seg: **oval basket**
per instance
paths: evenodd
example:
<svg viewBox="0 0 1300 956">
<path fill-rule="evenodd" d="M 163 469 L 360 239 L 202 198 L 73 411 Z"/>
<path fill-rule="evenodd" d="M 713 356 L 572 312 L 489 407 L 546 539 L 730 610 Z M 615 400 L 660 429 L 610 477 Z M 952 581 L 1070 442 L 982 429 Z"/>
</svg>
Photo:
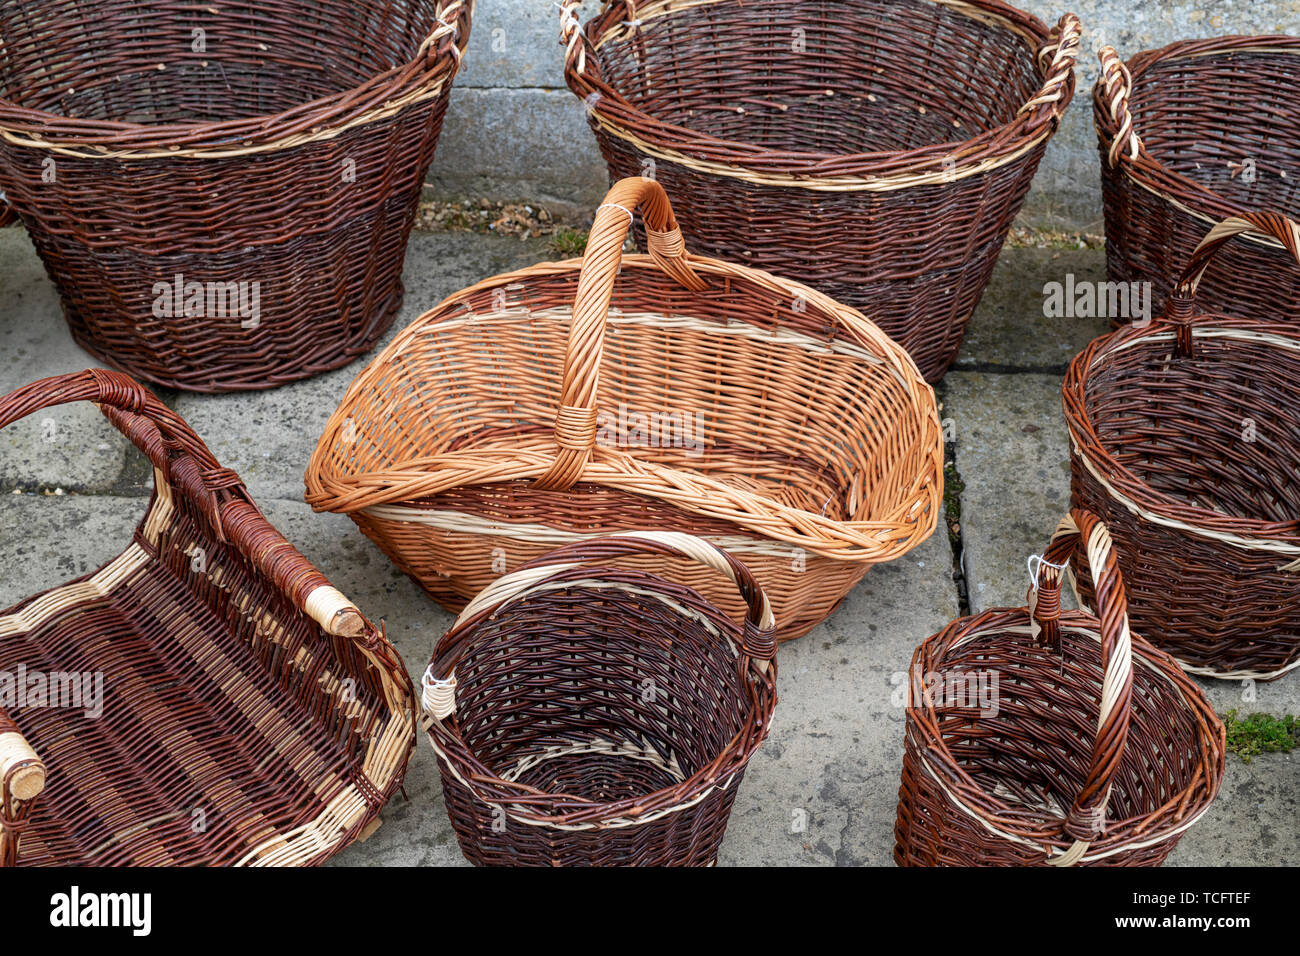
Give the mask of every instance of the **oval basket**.
<svg viewBox="0 0 1300 956">
<path fill-rule="evenodd" d="M 561 545 L 614 532 L 649 528 L 704 536 L 750 566 L 773 601 L 781 639 L 799 636 L 819 623 L 873 564 L 898 557 L 931 535 L 942 497 L 942 434 L 932 391 L 905 352 L 859 314 L 804 286 L 747 268 L 687 254 L 663 188 L 649 179 L 617 183 L 598 212 L 583 259 L 543 264 L 490 279 L 454 295 L 405 329 L 354 382 L 327 425 L 307 469 L 307 499 L 315 509 L 346 512 L 397 564 L 443 604 L 456 611 L 498 576 Z M 693 587 L 730 614 L 740 610 L 735 597 L 710 574 L 688 564 L 673 571 L 652 557 L 644 568 Z M 632 212 L 641 205 L 650 235 L 650 255 L 622 254 Z"/>
<path fill-rule="evenodd" d="M 98 716 L 88 716 L 85 696 L 77 707 L 25 704 L 0 712 L 0 864 L 81 867 L 319 864 L 377 826 L 379 811 L 400 786 L 415 745 L 416 693 L 399 655 L 382 634 L 266 521 L 235 474 L 221 467 L 186 423 L 143 387 L 120 373 L 97 369 L 38 381 L 0 399 L 0 428 L 46 408 L 89 400 L 144 453 L 154 467 L 155 485 L 145 516 L 122 553 L 98 570 L 0 611 L 0 672 L 67 678 L 93 674 L 100 687 Z"/>
<path fill-rule="evenodd" d="M 343 365 L 368 351 L 391 322 L 402 298 L 401 272 L 408 237 L 470 24 L 473 0 L 250 0 L 162 7 L 125 0 L 35 0 L 0 7 L 0 191 L 22 218 L 59 294 L 74 339 L 94 356 L 153 383 L 191 391 L 216 392 L 273 387 Z"/>
<path fill-rule="evenodd" d="M 1112 47 L 1101 49 L 1102 72 L 1094 90 L 1094 112 L 1100 144 L 1109 277 L 1114 281 L 1153 283 L 1153 315 L 1161 314 L 1185 264 L 1207 231 L 1223 219 L 1271 209 L 1300 219 L 1300 114 L 1295 107 L 1295 91 L 1300 82 L 1300 38 L 1235 36 L 1182 42 L 1134 56 L 1126 66 Z M 1300 279 L 1285 248 L 1270 236 L 1250 233 L 1231 244 L 1208 269 L 1199 295 L 1206 311 L 1271 321 L 1280 315 L 1300 315 Z"/>
<path fill-rule="evenodd" d="M 685 534 L 640 532 L 567 546 L 497 580 L 471 603 L 441 640 L 423 681 L 429 736 L 438 757 L 447 809 L 465 857 L 478 865 L 545 866 L 712 866 L 747 764 L 767 734 L 776 701 L 772 611 L 763 592 L 743 564 L 708 543 Z M 648 553 L 685 558 L 740 592 L 748 608 L 741 627 L 695 592 L 652 575 L 606 566 L 628 556 Z"/>
<path fill-rule="evenodd" d="M 1232 239 L 1248 231 L 1270 236 L 1300 259 L 1300 225 L 1280 215 L 1260 213 L 1226 221 L 1208 234 L 1189 261 L 1162 320 L 1147 327 L 1126 328 L 1094 342 L 1072 362 L 1062 390 L 1071 443 L 1072 504 L 1096 513 L 1110 526 L 1118 548 L 1135 628 L 1195 673 L 1233 679 L 1272 679 L 1300 665 L 1300 447 L 1291 410 L 1300 406 L 1300 334 L 1292 316 L 1269 322 L 1203 314 L 1196 298 L 1201 276 Z M 1091 601 L 1091 584 L 1080 576 L 1081 600 Z"/>
<path fill-rule="evenodd" d="M 1106 528 L 1090 514 L 1076 510 L 1061 523 L 1043 560 L 1030 562 L 1034 573 L 1029 608 L 993 610 L 957 621 L 919 646 L 911 663 L 904 762 L 896 827 L 895 861 L 903 866 L 1158 866 L 1216 798 L 1225 768 L 1225 730 L 1200 690 L 1170 657 L 1129 632 L 1124 585 Z M 1100 587 L 1101 618 L 1060 610 L 1061 573 L 1072 559 L 1086 558 Z"/>
<path fill-rule="evenodd" d="M 567 84 L 587 104 L 588 118 L 613 178 L 652 175 L 680 200 L 678 212 L 686 240 L 698 251 L 798 279 L 863 312 L 910 352 L 928 380 L 937 381 L 955 360 L 965 331 L 1045 149 L 1072 97 L 1081 26 L 1071 14 L 1051 33 L 1040 21 L 996 0 L 726 0 L 611 2 L 582 27 L 575 13 L 581 0 L 563 0 Z"/>
</svg>

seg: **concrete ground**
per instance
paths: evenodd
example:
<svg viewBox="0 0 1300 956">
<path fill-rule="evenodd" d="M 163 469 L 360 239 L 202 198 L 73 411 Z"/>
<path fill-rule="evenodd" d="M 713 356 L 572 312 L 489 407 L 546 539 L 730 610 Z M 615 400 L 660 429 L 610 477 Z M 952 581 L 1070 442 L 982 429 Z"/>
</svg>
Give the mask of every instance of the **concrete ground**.
<svg viewBox="0 0 1300 956">
<path fill-rule="evenodd" d="M 1101 277 L 1105 265 L 1097 251 L 1007 250 L 971 329 L 960 362 L 938 390 L 955 442 L 955 466 L 966 486 L 961 498 L 962 575 L 954 575 L 954 554 L 942 530 L 906 558 L 872 571 L 831 619 L 780 653 L 780 701 L 769 740 L 753 760 L 738 797 L 721 858 L 722 864 L 890 864 L 905 711 L 893 702 L 915 645 L 959 614 L 962 586 L 973 609 L 1024 603 L 1026 555 L 1041 551 L 1068 502 L 1066 440 L 1058 400 L 1059 377 L 1070 357 L 1104 328 L 1104 321 L 1042 319 L 1042 286 L 1073 271 L 1080 279 Z M 302 502 L 302 471 L 325 421 L 363 361 L 348 368 L 268 393 L 217 397 L 163 394 L 209 444 L 220 460 L 241 475 L 274 524 L 372 617 L 382 617 L 414 676 L 423 671 L 434 642 L 452 619 L 392 566 L 343 516 L 313 514 Z M 89 406 L 60 408 L 7 428 L 0 438 L 0 608 L 98 566 L 124 547 L 145 505 L 149 476 L 141 458 Z M 1231 755 L 1220 800 L 1177 849 L 1170 862 L 1211 866 L 1292 863 L 1300 859 L 1300 754 L 1260 756 L 1248 765 Z M 23 230 L 0 230 L 0 393 L 37 378 L 95 364 L 69 339 L 54 292 Z M 339 865 L 459 865 L 463 862 L 444 812 L 433 754 L 423 739 L 406 778 L 409 801 L 394 799 L 375 835 L 336 857 Z M 543 243 L 468 234 L 415 234 L 406 265 L 407 300 L 395 325 L 400 329 L 447 294 L 489 275 L 548 257 Z M 1258 688 L 1253 702 L 1238 684 L 1206 683 L 1217 711 L 1300 713 L 1300 672 Z"/>
</svg>

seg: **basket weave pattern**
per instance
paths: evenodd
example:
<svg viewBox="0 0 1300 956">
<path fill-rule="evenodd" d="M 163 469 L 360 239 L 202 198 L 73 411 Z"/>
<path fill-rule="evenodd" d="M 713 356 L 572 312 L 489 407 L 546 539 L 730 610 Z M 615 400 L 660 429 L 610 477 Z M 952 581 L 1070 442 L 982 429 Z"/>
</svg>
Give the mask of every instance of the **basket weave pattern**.
<svg viewBox="0 0 1300 956">
<path fill-rule="evenodd" d="M 402 297 L 401 273 L 408 236 L 470 24 L 471 0 L 280 0 L 147 10 L 128 0 L 25 0 L 0 7 L 0 188 L 23 219 L 56 287 L 75 340 L 94 355 L 141 378 L 170 387 L 207 392 L 267 388 L 343 365 L 368 351 L 391 322 Z"/>
</svg>

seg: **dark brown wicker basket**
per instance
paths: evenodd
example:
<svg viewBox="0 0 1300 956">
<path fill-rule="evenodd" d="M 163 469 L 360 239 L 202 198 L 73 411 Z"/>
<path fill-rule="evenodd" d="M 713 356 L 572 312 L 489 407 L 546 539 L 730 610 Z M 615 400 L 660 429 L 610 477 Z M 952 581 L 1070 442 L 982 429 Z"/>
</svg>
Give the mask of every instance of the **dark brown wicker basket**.
<svg viewBox="0 0 1300 956">
<path fill-rule="evenodd" d="M 1300 259 L 1300 226 L 1280 215 L 1260 213 L 1229 220 L 1212 230 L 1190 259 L 1162 320 L 1150 326 L 1125 328 L 1094 342 L 1072 362 L 1062 390 L 1072 446 L 1072 503 L 1102 516 L 1115 535 L 1136 629 L 1196 673 L 1227 678 L 1271 679 L 1300 666 L 1300 439 L 1294 412 L 1300 405 L 1300 333 L 1295 314 L 1277 315 L 1271 322 L 1202 314 L 1194 298 L 1205 271 L 1233 238 L 1249 230 L 1270 236 Z M 1079 579 L 1082 601 L 1093 600 L 1086 574 Z"/>
<path fill-rule="evenodd" d="M 1269 208 L 1300 219 L 1300 111 L 1295 102 L 1300 82 L 1300 38 L 1235 36 L 1175 43 L 1160 50 L 1139 53 L 1126 66 L 1111 47 L 1101 50 L 1102 74 L 1094 90 L 1094 107 L 1101 152 L 1109 276 L 1114 282 L 1152 281 L 1154 314 L 1160 315 L 1183 267 L 1207 230 L 1223 219 Z M 1200 294 L 1204 310 L 1270 321 L 1280 315 L 1300 316 L 1300 280 L 1285 249 L 1270 237 L 1253 234 L 1237 239 L 1207 271 Z"/>
<path fill-rule="evenodd" d="M 593 865 L 713 865 L 746 764 L 767 734 L 775 703 L 774 622 L 766 597 L 745 566 L 704 540 L 673 532 L 632 532 L 566 546 L 498 580 L 468 605 L 438 645 L 423 684 L 431 741 L 439 757 L 446 806 L 466 858 L 479 865 L 548 866 Z M 731 580 L 749 607 L 742 628 L 691 589 L 636 569 L 621 560 L 650 554 L 695 560 Z"/>
<path fill-rule="evenodd" d="M 101 684 L 99 717 L 86 713 L 86 700 L 31 699 L 0 714 L 0 866 L 306 865 L 320 863 L 374 827 L 381 808 L 400 785 L 415 744 L 415 689 L 397 653 L 380 632 L 266 521 L 235 474 L 221 467 L 185 422 L 142 387 L 121 373 L 93 370 L 38 381 L 0 399 L 0 429 L 39 410 L 75 401 L 90 401 L 145 454 L 155 469 L 155 489 L 145 515 L 123 553 L 99 570 L 0 611 L 0 672 L 43 676 L 51 689 L 87 674 Z"/>
<path fill-rule="evenodd" d="M 587 103 L 588 117 L 614 180 L 635 175 L 656 177 L 675 198 L 683 233 L 696 251 L 798 279 L 863 312 L 910 352 L 927 379 L 935 382 L 949 368 L 1046 147 L 1072 97 L 1081 23 L 1069 14 L 1051 34 L 1040 21 L 996 0 L 697 0 L 691 3 L 614 1 L 580 28 L 576 0 L 563 0 L 567 84 Z"/>
<path fill-rule="evenodd" d="M 402 297 L 401 274 L 406 244 L 469 27 L 473 0 L 236 0 L 208 5 L 142 5 L 136 0 L 14 0 L 0 6 L 0 189 L 24 221 L 59 293 L 74 339 L 100 359 L 157 384 L 206 392 L 268 388 L 340 366 L 367 352 L 391 322 Z"/>
<path fill-rule="evenodd" d="M 1029 608 L 993 610 L 957 621 L 919 646 L 911 664 L 904 761 L 896 830 L 895 861 L 906 866 L 1159 865 L 1217 796 L 1225 765 L 1224 728 L 1202 693 L 1170 657 L 1129 632 L 1123 580 L 1105 527 L 1087 512 L 1075 511 L 1061 524 L 1043 561 L 1031 562 L 1034 578 Z M 1101 618 L 1060 610 L 1061 572 L 1069 560 L 1085 557 L 1100 584 Z M 971 680 L 984 680 L 991 693 L 981 692 L 972 705 Z"/>
</svg>

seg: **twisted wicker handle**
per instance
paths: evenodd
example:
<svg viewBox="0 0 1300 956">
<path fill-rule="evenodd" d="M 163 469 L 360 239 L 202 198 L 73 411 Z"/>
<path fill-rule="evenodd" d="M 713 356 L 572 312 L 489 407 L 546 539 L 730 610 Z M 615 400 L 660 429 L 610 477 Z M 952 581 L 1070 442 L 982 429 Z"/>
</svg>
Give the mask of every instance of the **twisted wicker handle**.
<svg viewBox="0 0 1300 956">
<path fill-rule="evenodd" d="M 437 24 L 428 36 L 422 41 L 416 56 L 427 55 L 435 51 L 438 42 L 443 36 L 453 35 L 452 53 L 459 63 L 469 39 L 468 31 L 459 30 L 458 20 L 463 13 L 472 16 L 474 8 L 474 0 L 450 0 L 450 2 L 438 4 L 436 15 Z"/>
<path fill-rule="evenodd" d="M 683 239 L 666 194 L 658 181 L 635 177 L 615 183 L 598 210 L 589 237 L 577 288 L 563 374 L 559 411 L 554 428 L 558 454 L 548 470 L 536 480 L 540 489 L 567 491 L 579 480 L 595 446 L 597 415 L 595 403 L 609 305 L 622 259 L 622 250 L 637 207 L 641 209 L 645 224 L 649 254 L 660 269 L 690 290 L 701 291 L 706 286 L 689 265 Z"/>
<path fill-rule="evenodd" d="M 768 598 L 748 568 L 725 551 L 700 538 L 681 532 L 631 531 L 567 545 L 527 563 L 490 584 L 467 605 L 438 644 L 434 657 L 422 678 L 422 698 L 425 710 L 441 721 L 455 711 L 455 668 L 467 647 L 464 636 L 473 631 L 471 626 L 496 613 L 504 603 L 523 597 L 559 573 L 619 557 L 650 554 L 666 554 L 685 557 L 727 575 L 736 586 L 748 608 L 740 648 L 762 673 L 776 654 L 776 644 L 772 632 L 776 624 Z M 439 672 L 449 675 L 445 678 L 437 677 Z"/>
<path fill-rule="evenodd" d="M 1072 13 L 1065 13 L 1052 31 L 1052 38 L 1038 53 L 1039 62 L 1045 61 L 1050 57 L 1051 61 L 1046 70 L 1046 78 L 1039 92 L 1020 108 L 1019 114 L 1033 113 L 1043 107 L 1048 107 L 1042 116 L 1057 121 L 1062 116 L 1070 84 L 1073 79 L 1082 39 L 1082 24 L 1080 18 Z"/>
<path fill-rule="evenodd" d="M 1105 46 L 1098 52 L 1101 63 L 1101 74 L 1097 82 L 1096 92 L 1107 118 L 1115 132 L 1107 147 L 1108 161 L 1113 168 L 1126 156 L 1131 160 L 1137 160 L 1142 147 L 1141 140 L 1135 131 L 1130 106 L 1132 87 L 1132 77 L 1128 67 L 1120 58 L 1116 50 L 1110 46 Z M 1098 134 L 1104 144 L 1109 134 L 1099 120 L 1096 125 Z"/>
<path fill-rule="evenodd" d="M 354 606 L 269 523 L 252 502 L 237 475 L 221 466 L 187 422 L 139 383 L 123 373 L 101 369 L 92 369 L 38 380 L 0 398 L 0 429 L 45 408 L 81 401 L 95 402 L 108 419 L 141 450 L 168 483 L 179 489 L 202 509 L 219 541 L 229 541 L 278 587 L 293 597 L 297 606 L 329 633 L 354 639 L 375 631 Z M 234 497 L 223 517 L 219 491 Z"/>
<path fill-rule="evenodd" d="M 1074 865 L 1087 851 L 1091 842 L 1104 831 L 1105 812 L 1111 788 L 1125 751 L 1129 727 L 1132 686 L 1132 646 L 1125 589 L 1106 526 L 1091 513 L 1073 508 L 1054 534 L 1030 594 L 1031 616 L 1041 630 L 1043 643 L 1056 647 L 1060 636 L 1061 569 L 1077 559 L 1078 545 L 1082 542 L 1094 581 L 1100 630 L 1103 679 L 1097 731 L 1093 747 L 1089 772 L 1066 818 L 1064 831 L 1076 841 L 1069 851 L 1051 861 L 1054 865 Z"/>
</svg>

